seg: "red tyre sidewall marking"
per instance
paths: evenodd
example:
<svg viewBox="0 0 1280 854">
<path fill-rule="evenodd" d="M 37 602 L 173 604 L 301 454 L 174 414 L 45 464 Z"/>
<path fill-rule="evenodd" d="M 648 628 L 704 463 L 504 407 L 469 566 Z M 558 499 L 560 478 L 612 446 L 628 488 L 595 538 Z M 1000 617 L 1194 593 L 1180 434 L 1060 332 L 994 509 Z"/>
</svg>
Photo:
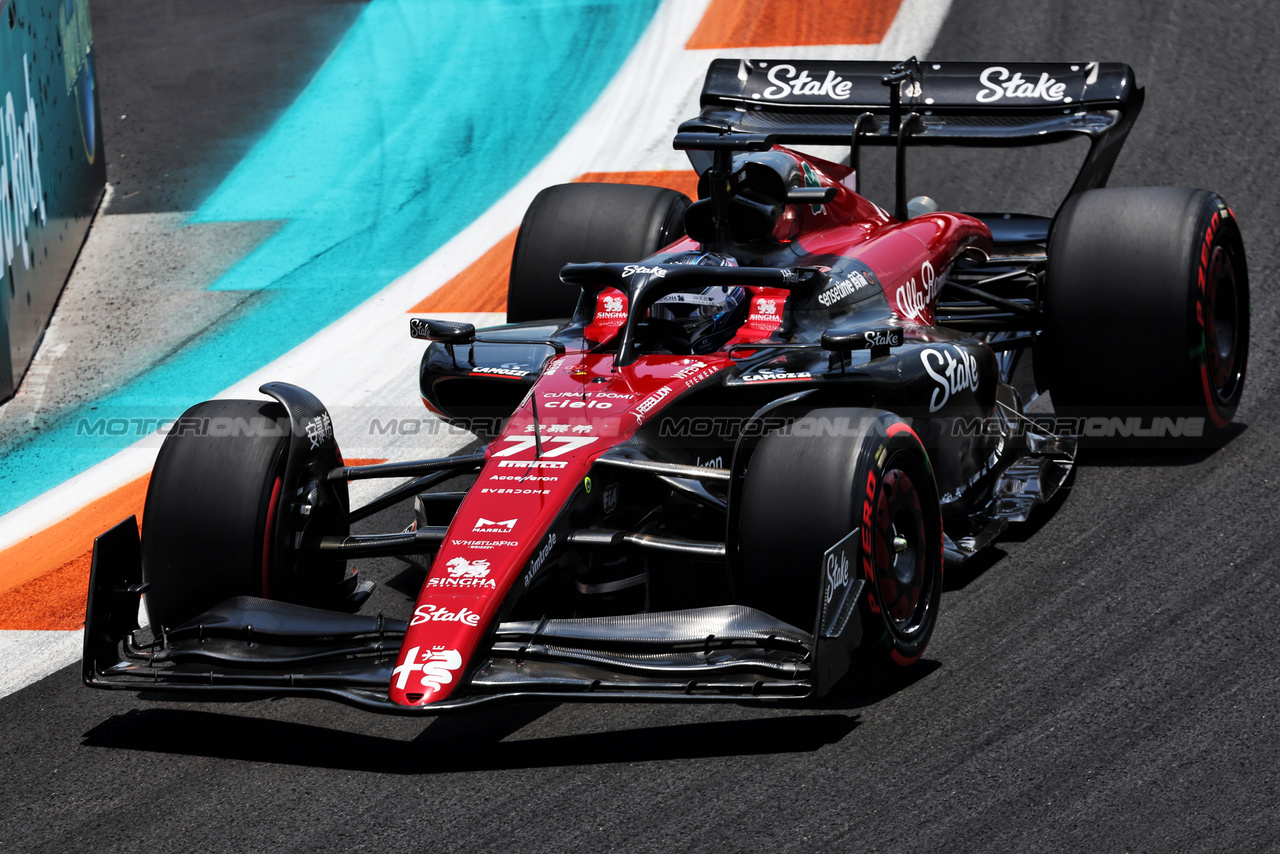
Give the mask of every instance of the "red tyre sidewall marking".
<svg viewBox="0 0 1280 854">
<path fill-rule="evenodd" d="M 892 437 L 900 433 L 907 433 L 920 449 L 924 456 L 926 471 L 932 478 L 932 468 L 928 458 L 928 454 L 918 436 L 910 426 L 903 422 L 896 422 L 888 427 L 887 434 Z M 896 648 L 890 650 L 890 660 L 900 666 L 909 666 L 915 663 L 923 654 L 926 648 L 922 647 L 916 655 L 908 657 L 899 652 Z M 942 551 L 941 546 L 942 538 L 940 529 L 939 534 L 940 551 L 938 560 L 942 561 Z M 873 598 L 873 610 L 878 611 Z"/>
<path fill-rule="evenodd" d="M 263 598 L 270 598 L 270 571 L 272 563 L 271 557 L 278 503 L 282 492 L 283 476 L 276 478 L 273 486 L 265 524 L 262 554 L 262 584 Z"/>
<path fill-rule="evenodd" d="M 1200 330 L 1202 353 L 1199 366 L 1202 390 L 1210 418 L 1216 427 L 1225 428 L 1229 423 L 1219 411 L 1215 395 L 1209 381 L 1208 370 L 1208 356 L 1209 338 L 1206 322 L 1207 313 L 1206 295 L 1209 266 L 1212 256 L 1213 242 L 1220 224 L 1228 215 L 1226 211 L 1220 209 L 1212 218 L 1201 245 L 1198 263 L 1198 288 L 1196 308 L 1196 319 Z"/>
<path fill-rule="evenodd" d="M 875 463 L 869 471 L 864 492 L 863 509 L 861 517 L 862 538 L 863 572 L 869 588 L 868 603 L 873 614 L 880 614 L 879 596 L 869 594 L 875 591 L 877 585 L 874 563 L 874 554 L 873 531 L 875 496 L 879 472 Z"/>
</svg>

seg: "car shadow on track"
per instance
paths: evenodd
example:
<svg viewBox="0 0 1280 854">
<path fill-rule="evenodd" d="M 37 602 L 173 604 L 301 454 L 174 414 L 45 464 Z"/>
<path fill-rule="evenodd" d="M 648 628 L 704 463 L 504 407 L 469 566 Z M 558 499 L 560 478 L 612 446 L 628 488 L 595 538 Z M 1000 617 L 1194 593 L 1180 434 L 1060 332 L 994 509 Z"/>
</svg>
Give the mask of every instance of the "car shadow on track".
<svg viewBox="0 0 1280 854">
<path fill-rule="evenodd" d="M 1078 467 L 1176 467 L 1196 465 L 1204 462 L 1235 441 L 1248 430 L 1248 425 L 1234 421 L 1224 429 L 1221 435 L 1214 438 L 1211 444 L 1204 447 L 1182 448 L 1165 448 L 1140 445 L 1132 448 L 1100 447 L 1085 445 L 1078 454 L 1077 463 Z"/>
<path fill-rule="evenodd" d="M 930 659 L 921 659 L 910 667 L 893 669 L 877 675 L 869 677 L 855 669 L 838 682 L 829 695 L 813 704 L 810 708 L 828 711 L 859 709 L 874 705 L 908 688 L 937 671 L 943 666 L 941 662 Z"/>
<path fill-rule="evenodd" d="M 765 718 L 680 724 L 609 732 L 563 735 L 506 742 L 500 740 L 549 709 L 530 708 L 484 712 L 437 720 L 412 742 L 290 722 L 183 709 L 155 708 L 113 716 L 86 733 L 82 745 L 313 767 L 398 774 L 420 774 L 551 767 L 810 752 L 839 741 L 858 725 L 857 716 L 838 714 L 788 714 Z"/>
</svg>

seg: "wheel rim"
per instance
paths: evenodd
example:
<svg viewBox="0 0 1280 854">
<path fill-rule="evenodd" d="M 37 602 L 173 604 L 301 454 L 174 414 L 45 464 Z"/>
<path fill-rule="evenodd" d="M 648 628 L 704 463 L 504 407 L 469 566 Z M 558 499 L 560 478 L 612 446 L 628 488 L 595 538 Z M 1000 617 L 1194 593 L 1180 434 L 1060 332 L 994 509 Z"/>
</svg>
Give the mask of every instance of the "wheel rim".
<svg viewBox="0 0 1280 854">
<path fill-rule="evenodd" d="M 1206 316 L 1204 320 L 1206 359 L 1209 380 L 1216 397 L 1222 402 L 1228 402 L 1235 396 L 1240 373 L 1240 304 L 1235 270 L 1230 253 L 1226 247 L 1219 245 L 1214 248 L 1211 258 L 1205 296 Z"/>
<path fill-rule="evenodd" d="M 930 597 L 925 524 L 919 494 L 909 473 L 903 469 L 890 467 L 885 472 L 876 505 L 874 557 L 877 594 L 888 624 L 896 635 L 907 637 L 919 632 L 927 620 Z"/>
</svg>

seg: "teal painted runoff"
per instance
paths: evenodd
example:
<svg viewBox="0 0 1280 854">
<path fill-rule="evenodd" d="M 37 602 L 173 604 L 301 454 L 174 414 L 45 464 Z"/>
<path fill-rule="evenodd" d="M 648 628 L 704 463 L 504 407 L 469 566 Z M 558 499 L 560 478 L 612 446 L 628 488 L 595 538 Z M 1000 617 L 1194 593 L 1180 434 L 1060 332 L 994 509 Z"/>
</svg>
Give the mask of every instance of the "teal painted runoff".
<svg viewBox="0 0 1280 854">
<path fill-rule="evenodd" d="M 656 0 L 372 0 L 300 96 L 192 217 L 194 223 L 272 219 L 287 221 L 276 234 L 231 269 L 213 288 L 257 291 L 237 314 L 120 388 L 63 415 L 55 425 L 7 450 L 0 473 L 0 513 L 7 512 L 139 439 L 133 428 L 117 436 L 102 428 L 130 418 L 174 417 L 295 347 L 406 272 L 477 217 L 543 158 L 589 107 L 616 72 L 656 10 Z M 97 424 L 97 435 L 84 435 L 85 424 Z"/>
</svg>

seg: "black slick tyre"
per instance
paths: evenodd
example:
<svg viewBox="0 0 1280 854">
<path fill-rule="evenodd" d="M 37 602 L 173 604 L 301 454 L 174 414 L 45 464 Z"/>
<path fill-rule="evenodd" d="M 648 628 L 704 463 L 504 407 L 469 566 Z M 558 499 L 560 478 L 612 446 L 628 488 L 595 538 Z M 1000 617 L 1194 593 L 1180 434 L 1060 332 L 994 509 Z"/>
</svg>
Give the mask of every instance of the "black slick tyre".
<svg viewBox="0 0 1280 854">
<path fill-rule="evenodd" d="M 1208 191 L 1184 188 L 1109 188 L 1082 193 L 1066 202 L 1051 235 L 1044 295 L 1045 325 L 1034 350 L 1039 383 L 1048 387 L 1059 414 L 1097 420 L 1085 428 L 1097 427 L 1103 437 L 1112 418 L 1141 417 L 1139 432 L 1185 431 L 1193 441 L 1198 430 L 1185 419 L 1203 419 L 1203 436 L 1212 437 L 1228 426 L 1240 401 L 1246 374 L 1249 340 L 1249 289 L 1243 244 L 1237 222 L 1222 198 Z"/>
<path fill-rule="evenodd" d="M 174 627 L 236 595 L 269 596 L 273 529 L 280 501 L 289 431 L 285 410 L 279 403 L 247 400 L 214 400 L 195 405 L 178 420 L 161 447 L 148 487 L 141 536 L 142 575 L 150 586 L 144 597 L 153 629 Z"/>
<path fill-rule="evenodd" d="M 749 461 L 742 494 L 739 534 L 740 580 L 744 602 L 811 632 L 816 622 L 821 563 L 824 552 L 856 528 L 861 529 L 857 575 L 868 583 L 859 605 L 864 640 L 858 656 L 869 666 L 913 665 L 924 652 L 936 624 L 942 585 L 942 526 L 938 493 L 928 456 L 918 437 L 905 422 L 888 412 L 851 408 L 816 410 L 762 439 Z"/>
<path fill-rule="evenodd" d="M 520 226 L 513 255 L 508 288 L 507 318 L 510 323 L 571 317 L 581 290 L 559 280 L 560 269 L 569 262 L 617 262 L 642 260 L 683 236 L 683 213 L 690 203 L 687 197 L 671 189 L 638 185 L 584 183 L 556 185 L 542 190 L 531 203 Z"/>
</svg>

